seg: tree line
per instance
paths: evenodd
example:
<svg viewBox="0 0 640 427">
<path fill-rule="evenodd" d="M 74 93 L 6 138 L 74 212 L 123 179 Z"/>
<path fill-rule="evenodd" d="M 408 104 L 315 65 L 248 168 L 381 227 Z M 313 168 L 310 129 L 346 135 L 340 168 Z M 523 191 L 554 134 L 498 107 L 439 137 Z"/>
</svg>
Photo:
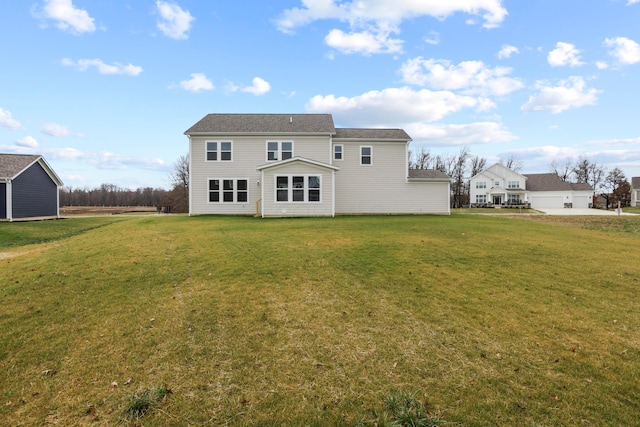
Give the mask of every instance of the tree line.
<svg viewBox="0 0 640 427">
<path fill-rule="evenodd" d="M 577 159 L 568 158 L 563 161 L 554 160 L 550 165 L 549 172 L 555 173 L 565 182 L 589 184 L 604 201 L 604 207 L 615 206 L 619 203 L 623 206 L 627 206 L 630 202 L 631 197 L 630 192 L 631 187 L 627 178 L 622 170 L 616 167 L 610 171 L 603 165 L 593 161 L 586 156 L 581 156 Z M 465 145 L 457 154 L 441 154 L 433 155 L 428 149 L 422 148 L 418 150 L 409 152 L 409 169 L 432 169 L 440 171 L 451 177 L 451 208 L 457 208 L 468 206 L 470 202 L 470 194 L 469 179 L 487 168 L 487 159 L 479 156 L 472 156 L 469 148 Z M 499 162 L 508 168 L 516 172 L 521 172 L 524 163 L 513 154 L 507 157 L 500 158 Z"/>
</svg>

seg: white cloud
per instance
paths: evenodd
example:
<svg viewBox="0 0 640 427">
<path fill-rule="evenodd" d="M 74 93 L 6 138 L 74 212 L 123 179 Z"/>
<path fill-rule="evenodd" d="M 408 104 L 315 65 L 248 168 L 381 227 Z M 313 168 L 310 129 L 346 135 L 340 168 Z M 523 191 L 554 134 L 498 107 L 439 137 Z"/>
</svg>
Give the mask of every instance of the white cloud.
<svg viewBox="0 0 640 427">
<path fill-rule="evenodd" d="M 179 85 L 182 89 L 192 92 L 198 92 L 206 90 L 213 90 L 215 87 L 213 83 L 202 73 L 191 73 L 191 80 L 185 80 L 180 82 Z"/>
<path fill-rule="evenodd" d="M 555 114 L 571 109 L 596 104 L 597 100 L 597 96 L 601 91 L 591 88 L 587 88 L 585 80 L 579 76 L 573 76 L 568 79 L 560 81 L 557 86 L 551 86 L 546 82 L 541 81 L 537 82 L 538 93 L 529 97 L 528 102 L 521 107 L 521 111 L 528 112 L 548 111 Z"/>
<path fill-rule="evenodd" d="M 21 129 L 22 127 L 21 123 L 14 119 L 13 119 L 11 111 L 4 110 L 0 107 L 0 126 L 2 126 L 14 130 Z"/>
<path fill-rule="evenodd" d="M 640 0 L 628 0 L 627 5 L 628 6 L 636 3 L 640 3 Z"/>
<path fill-rule="evenodd" d="M 75 34 L 90 33 L 95 31 L 96 27 L 94 23 L 94 19 L 90 16 L 86 10 L 77 8 L 73 5 L 72 0 L 46 0 L 41 12 L 34 12 L 35 16 L 56 21 L 56 26 L 60 29 Z"/>
<path fill-rule="evenodd" d="M 303 26 L 317 20 L 326 19 L 334 19 L 342 21 L 347 21 L 353 26 L 374 23 L 378 24 L 385 23 L 395 25 L 399 24 L 402 20 L 422 16 L 430 16 L 439 19 L 444 19 L 450 15 L 457 13 L 465 13 L 476 16 L 482 16 L 485 28 L 493 28 L 499 26 L 509 13 L 502 5 L 502 0 L 459 0 L 453 1 L 431 0 L 380 0 L 367 2 L 359 0 L 348 1 L 332 0 L 302 0 L 302 7 L 296 7 L 285 10 L 276 22 L 279 30 L 283 32 L 292 32 L 295 28 Z"/>
<path fill-rule="evenodd" d="M 413 123 L 406 126 L 405 128 L 414 141 L 427 142 L 429 146 L 460 146 L 476 144 L 486 144 L 504 142 L 509 142 L 518 138 L 498 123 L 494 122 L 476 122 L 465 124 L 439 124 L 435 125 L 422 123 Z"/>
<path fill-rule="evenodd" d="M 605 46 L 611 48 L 609 54 L 617 59 L 621 64 L 634 64 L 640 62 L 640 44 L 630 39 L 623 37 L 616 37 L 618 38 L 611 39 L 607 38 L 604 43 Z"/>
<path fill-rule="evenodd" d="M 337 29 L 332 29 L 325 38 L 325 43 L 329 46 L 345 54 L 361 53 L 365 55 L 384 53 L 398 53 L 402 51 L 403 40 L 390 38 L 390 31 L 377 31 L 375 34 L 369 31 L 345 33 Z"/>
<path fill-rule="evenodd" d="M 166 168 L 166 162 L 158 158 L 147 158 L 124 156 L 109 152 L 100 152 L 98 153 L 91 153 L 87 155 L 88 161 L 99 169 L 118 170 L 125 170 L 131 168 L 129 167 L 151 170 L 157 170 Z"/>
<path fill-rule="evenodd" d="M 241 91 L 244 92 L 259 96 L 263 95 L 267 93 L 271 90 L 271 86 L 268 82 L 263 79 L 259 77 L 255 77 L 252 81 L 253 85 L 242 88 Z"/>
<path fill-rule="evenodd" d="M 523 87 L 522 81 L 507 76 L 513 71 L 509 67 L 500 67 L 490 68 L 481 61 L 464 61 L 456 65 L 446 60 L 425 59 L 420 56 L 403 63 L 400 70 L 403 82 L 421 86 L 428 86 L 435 89 L 454 90 L 462 90 L 463 94 L 471 95 L 496 96 L 503 96 Z"/>
<path fill-rule="evenodd" d="M 75 68 L 79 71 L 86 71 L 91 67 L 95 67 L 101 75 L 122 75 L 137 76 L 143 71 L 142 67 L 130 64 L 124 65 L 119 63 L 115 63 L 111 65 L 105 63 L 99 59 L 82 59 L 75 61 L 68 58 L 65 58 L 61 61 L 62 65 Z"/>
<path fill-rule="evenodd" d="M 73 136 L 82 137 L 83 135 L 79 133 L 71 132 L 67 127 L 54 123 L 44 123 L 42 130 L 45 134 L 52 136 L 60 137 Z"/>
<path fill-rule="evenodd" d="M 498 58 L 502 59 L 509 58 L 514 54 L 518 54 L 520 50 L 516 47 L 511 45 L 504 44 L 498 53 Z"/>
<path fill-rule="evenodd" d="M 37 141 L 34 137 L 30 136 L 24 136 L 26 137 L 16 140 L 16 144 L 21 147 L 32 148 L 37 148 L 39 145 Z"/>
<path fill-rule="evenodd" d="M 195 19 L 188 10 L 183 10 L 180 6 L 174 3 L 159 0 L 156 2 L 157 10 L 161 18 L 157 23 L 158 29 L 166 36 L 175 39 L 187 39 L 188 37 L 187 33 L 191 28 L 191 24 Z"/>
<path fill-rule="evenodd" d="M 431 31 L 429 37 L 425 37 L 424 41 L 428 44 L 433 45 L 438 45 L 440 42 L 440 33 L 439 33 L 435 31 Z"/>
<path fill-rule="evenodd" d="M 414 90 L 408 87 L 388 88 L 381 91 L 370 91 L 354 97 L 337 97 L 333 95 L 318 95 L 310 99 L 304 109 L 310 113 L 332 113 L 341 122 L 356 126 L 398 126 L 416 122 L 430 122 L 439 120 L 448 115 L 466 108 L 473 108 L 483 111 L 496 107 L 491 101 L 486 99 L 460 95 L 447 91 Z"/>
<path fill-rule="evenodd" d="M 580 59 L 580 51 L 573 44 L 562 42 L 558 42 L 555 49 L 549 52 L 547 59 L 549 64 L 554 67 L 565 66 L 577 67 L 585 64 Z"/>
<path fill-rule="evenodd" d="M 604 70 L 609 68 L 609 64 L 607 62 L 603 61 L 597 61 L 596 63 L 596 67 L 600 70 Z"/>
</svg>

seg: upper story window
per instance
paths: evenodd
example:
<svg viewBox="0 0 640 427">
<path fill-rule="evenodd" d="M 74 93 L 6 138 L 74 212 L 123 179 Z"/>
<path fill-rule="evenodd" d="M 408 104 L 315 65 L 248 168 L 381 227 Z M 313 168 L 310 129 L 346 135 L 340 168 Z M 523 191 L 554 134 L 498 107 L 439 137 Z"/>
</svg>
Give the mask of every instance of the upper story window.
<svg viewBox="0 0 640 427">
<path fill-rule="evenodd" d="M 267 161 L 272 161 L 285 160 L 293 157 L 293 141 L 267 141 Z"/>
<path fill-rule="evenodd" d="M 476 181 L 475 188 L 478 189 L 485 189 L 486 187 L 486 181 Z"/>
<path fill-rule="evenodd" d="M 363 165 L 371 165 L 372 163 L 372 147 L 368 146 L 361 146 L 360 148 L 361 160 L 360 164 Z"/>
<path fill-rule="evenodd" d="M 494 186 L 496 187 L 500 187 L 500 181 L 495 180 L 497 181 L 494 182 Z"/>
<path fill-rule="evenodd" d="M 516 180 L 514 181 L 508 181 L 508 188 L 513 189 L 518 188 L 520 187 L 519 183 L 520 182 Z"/>
<path fill-rule="evenodd" d="M 334 145 L 333 156 L 334 160 L 343 160 L 344 148 L 344 146 L 339 144 L 340 145 Z"/>
<path fill-rule="evenodd" d="M 232 161 L 232 141 L 206 141 L 206 161 Z"/>
</svg>

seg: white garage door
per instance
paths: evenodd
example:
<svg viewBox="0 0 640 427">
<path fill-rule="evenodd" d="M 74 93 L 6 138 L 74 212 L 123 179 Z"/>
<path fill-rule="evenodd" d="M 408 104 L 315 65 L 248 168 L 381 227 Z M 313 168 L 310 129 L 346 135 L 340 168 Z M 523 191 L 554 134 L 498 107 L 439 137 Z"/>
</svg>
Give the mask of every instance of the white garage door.
<svg viewBox="0 0 640 427">
<path fill-rule="evenodd" d="M 564 208 L 563 196 L 531 196 L 531 207 L 534 209 L 543 209 L 548 208 L 559 209 Z"/>
<path fill-rule="evenodd" d="M 573 200 L 573 204 L 572 207 L 575 208 L 584 209 L 589 208 L 589 204 L 590 198 L 589 196 L 574 196 Z"/>
</svg>

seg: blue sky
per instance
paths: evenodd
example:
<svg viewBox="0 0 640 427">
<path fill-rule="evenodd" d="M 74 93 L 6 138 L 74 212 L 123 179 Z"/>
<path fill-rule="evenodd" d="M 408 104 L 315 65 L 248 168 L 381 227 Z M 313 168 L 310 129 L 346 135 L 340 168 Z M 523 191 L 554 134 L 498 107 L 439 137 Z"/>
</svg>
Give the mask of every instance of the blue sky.
<svg viewBox="0 0 640 427">
<path fill-rule="evenodd" d="M 611 169 L 619 166 L 628 177 L 640 175 L 640 0 L 247 0 L 135 0 L 43 0 L 3 2 L 0 8 L 0 153 L 42 153 L 68 186 L 93 188 L 105 182 L 128 188 L 169 186 L 168 176 L 177 157 L 188 152 L 188 141 L 183 132 L 207 113 L 332 113 L 338 127 L 402 127 L 413 137 L 412 148 L 426 147 L 434 154 L 455 154 L 466 144 L 473 155 L 485 156 L 490 164 L 512 154 L 523 162 L 523 173 L 549 172 L 551 161 L 584 156 Z"/>
</svg>

